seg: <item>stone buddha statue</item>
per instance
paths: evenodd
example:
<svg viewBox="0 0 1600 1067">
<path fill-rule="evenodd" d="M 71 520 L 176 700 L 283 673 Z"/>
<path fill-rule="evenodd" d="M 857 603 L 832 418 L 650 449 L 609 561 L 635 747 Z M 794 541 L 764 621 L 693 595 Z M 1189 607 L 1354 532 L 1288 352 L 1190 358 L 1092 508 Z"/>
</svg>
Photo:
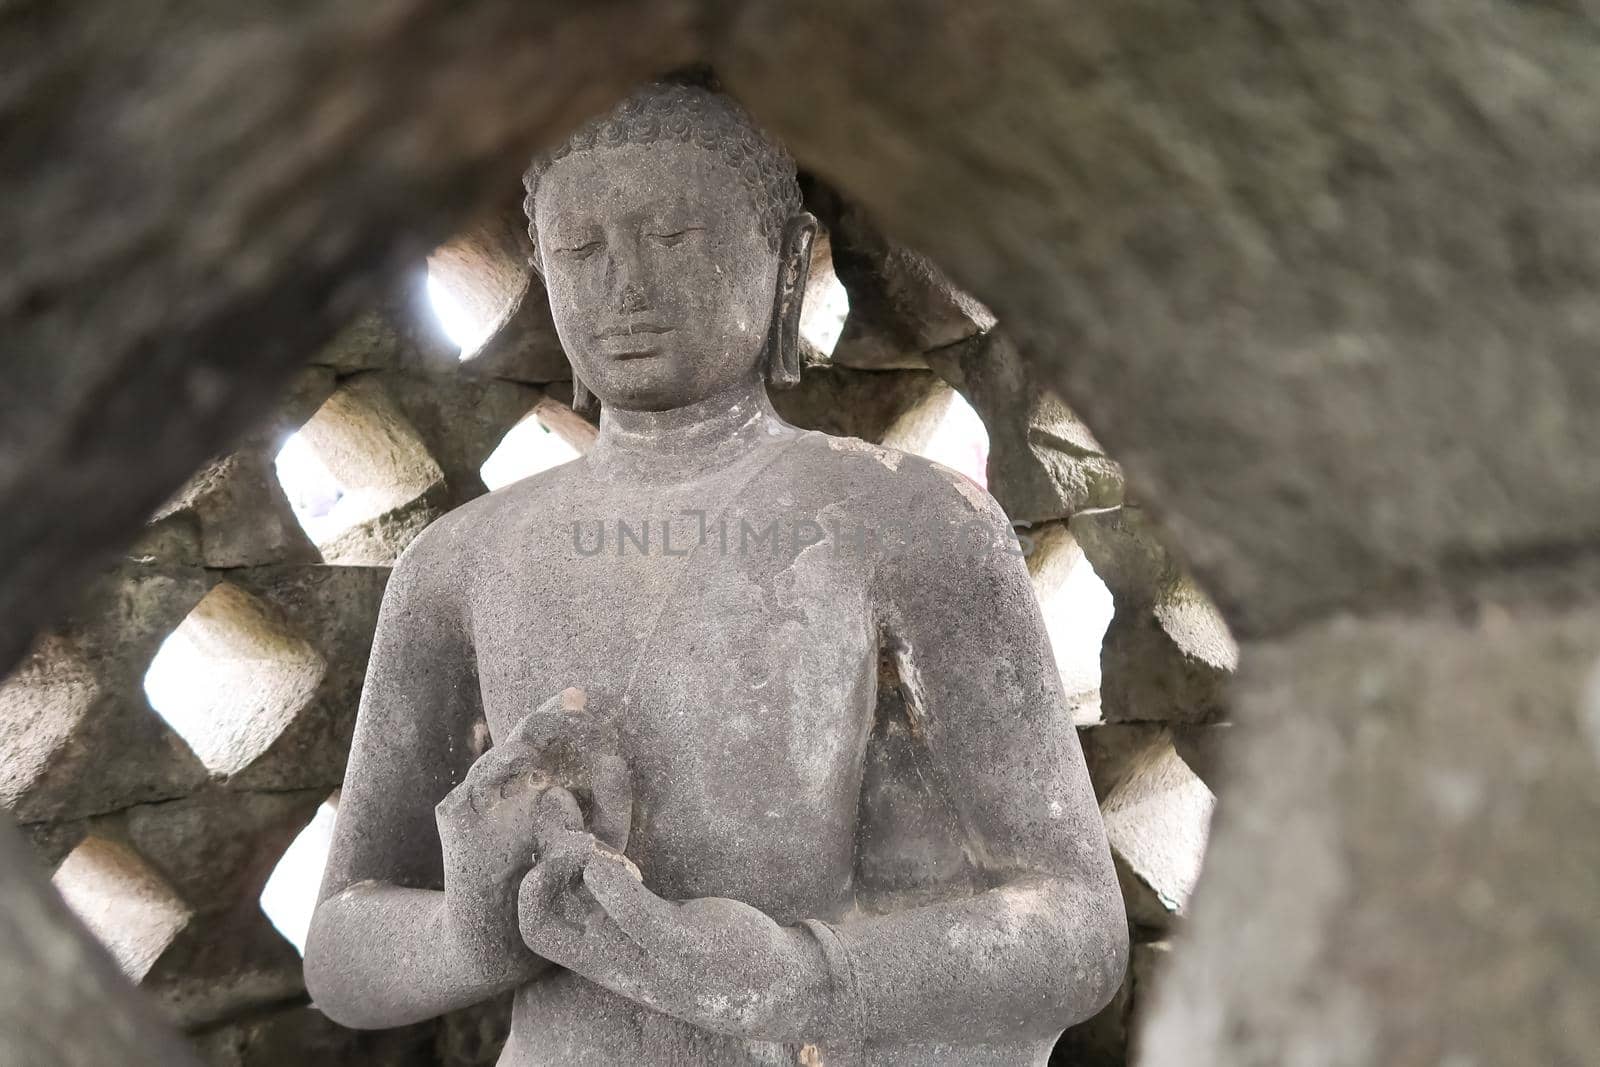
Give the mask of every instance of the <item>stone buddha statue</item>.
<svg viewBox="0 0 1600 1067">
<path fill-rule="evenodd" d="M 306 954 L 307 983 L 318 1005 L 336 1021 L 363 1029 L 408 1024 L 514 990 L 513 1025 L 501 1064 L 1043 1064 L 1059 1031 L 1099 1010 L 1121 982 L 1127 953 L 1125 917 L 1103 830 L 1031 585 L 1004 513 L 979 487 L 941 466 L 885 448 L 799 429 L 776 416 L 765 390 L 798 377 L 796 330 L 815 222 L 801 210 L 793 162 L 727 97 L 697 86 L 657 83 L 583 129 L 525 176 L 531 235 L 578 394 L 601 402 L 599 439 L 588 455 L 478 499 L 432 524 L 397 562 L 383 603 L 331 855 Z"/>
</svg>

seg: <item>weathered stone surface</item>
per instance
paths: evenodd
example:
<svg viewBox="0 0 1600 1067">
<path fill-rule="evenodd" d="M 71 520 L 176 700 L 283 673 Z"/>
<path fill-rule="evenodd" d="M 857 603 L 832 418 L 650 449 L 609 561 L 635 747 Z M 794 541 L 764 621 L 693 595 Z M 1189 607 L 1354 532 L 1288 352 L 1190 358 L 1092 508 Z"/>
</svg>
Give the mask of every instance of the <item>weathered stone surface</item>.
<svg viewBox="0 0 1600 1067">
<path fill-rule="evenodd" d="M 936 441 L 953 405 L 960 401 L 957 393 L 935 376 L 928 375 L 929 381 L 925 391 L 919 389 L 917 398 L 902 410 L 882 432 L 877 442 L 889 448 L 921 455 L 933 450 L 930 446 Z M 841 403 L 848 407 L 862 404 L 861 391 L 854 394 L 846 393 L 840 397 Z M 876 376 L 861 381 L 865 391 L 870 389 Z M 920 380 L 924 372 L 890 372 L 917 375 Z"/>
<path fill-rule="evenodd" d="M 368 518 L 321 542 L 318 547 L 325 562 L 338 566 L 364 568 L 391 566 L 424 529 L 448 510 L 449 490 L 441 480 L 417 496 Z"/>
<path fill-rule="evenodd" d="M 1115 998 L 1097 1016 L 1064 1032 L 1050 1055 L 1051 1067 L 1123 1067 L 1138 1061 L 1139 1044 L 1136 1028 L 1157 987 L 1155 983 L 1165 969 L 1173 947 L 1170 941 L 1135 941 L 1128 960 L 1128 972 Z"/>
<path fill-rule="evenodd" d="M 272 793 L 229 791 L 214 788 L 174 801 L 134 806 L 123 815 L 127 842 L 199 913 L 254 911 L 259 895 L 279 858 L 326 797 L 324 790 Z"/>
<path fill-rule="evenodd" d="M 4 752 L 1 800 L 18 820 L 71 819 L 144 802 L 186 794 L 207 778 L 206 769 L 178 736 L 165 725 L 150 706 L 143 691 L 143 674 L 161 643 L 208 591 L 212 581 L 206 572 L 129 563 L 100 577 L 56 633 L 42 640 L 29 660 L 0 688 L 0 742 Z"/>
<path fill-rule="evenodd" d="M 329 368 L 315 366 L 303 368 L 291 380 L 262 427 L 251 432 L 234 451 L 209 462 L 160 508 L 128 555 L 173 564 L 198 565 L 217 568 L 318 561 L 320 557 L 295 516 L 275 468 L 275 460 L 287 437 L 312 417 L 336 389 L 335 373 Z"/>
<path fill-rule="evenodd" d="M 176 1027 L 191 1029 L 305 997 L 301 955 L 282 937 L 249 898 L 232 913 L 195 915 L 145 976 L 140 986 L 156 1000 L 160 1012 Z"/>
<path fill-rule="evenodd" d="M 1595 909 L 1600 893 L 1600 776 L 1580 715 L 1600 651 L 1600 611 L 1555 611 L 1487 608 L 1471 618 L 1334 620 L 1275 643 L 1249 645 L 1236 691 L 1239 738 L 1202 885 L 1146 1041 L 1145 1063 L 1196 1065 L 1585 1062 L 1600 1043 L 1592 980 L 1600 943 Z"/>
<path fill-rule="evenodd" d="M 274 471 L 275 448 L 260 445 L 230 454 L 209 464 L 154 516 L 156 522 L 180 513 L 188 513 L 199 530 L 199 562 L 209 567 L 223 568 L 287 562 L 317 562 L 320 558 L 295 517 Z"/>
<path fill-rule="evenodd" d="M 1178 724 L 1171 727 L 1170 732 L 1176 750 L 1185 763 L 1214 793 L 1218 792 L 1232 762 L 1231 748 L 1237 736 L 1234 726 L 1229 723 L 1207 723 L 1203 724 Z"/>
<path fill-rule="evenodd" d="M 150 1004 L 128 984 L 109 955 L 70 912 L 28 854 L 26 846 L 7 819 L 0 819 L 0 956 L 0 1047 L 7 1062 L 21 1065 L 58 1064 L 68 1067 L 99 1067 L 111 1063 L 140 1067 L 184 1067 L 195 1060 L 179 1040 L 154 1022 Z"/>
<path fill-rule="evenodd" d="M 447 378 L 404 374 L 382 374 L 384 392 L 394 401 L 432 459 L 437 463 L 449 492 L 450 506 L 455 506 L 486 491 L 478 470 L 510 428 L 530 412 L 541 395 L 535 388 L 511 382 L 468 378 L 458 373 Z"/>
<path fill-rule="evenodd" d="M 329 532 L 317 535 L 318 547 L 325 562 L 354 566 L 389 565 L 421 529 L 448 508 L 451 494 L 443 469 L 389 387 L 391 379 L 402 386 L 410 379 L 375 373 L 352 374 L 299 430 L 299 435 L 341 490 L 330 519 L 337 518 Z"/>
<path fill-rule="evenodd" d="M 1052 1052 L 1050 1063 L 1053 1067 L 1121 1067 L 1137 1061 L 1136 1027 L 1153 994 L 1156 980 L 1165 967 L 1171 952 L 1171 943 L 1167 941 L 1136 941 L 1131 948 L 1129 969 L 1122 986 L 1111 1003 L 1092 1019 L 1067 1031 Z"/>
<path fill-rule="evenodd" d="M 1115 611 L 1102 644 L 1101 714 L 1114 721 L 1206 722 L 1224 715 L 1225 686 L 1238 660 L 1238 648 L 1218 612 L 1171 555 L 1154 523 L 1132 504 L 1077 513 L 1070 522 L 1070 530 L 1113 595 Z"/>
<path fill-rule="evenodd" d="M 555 318 L 580 382 L 604 405 L 599 437 L 583 461 L 551 468 L 440 519 L 402 557 L 387 588 L 327 870 L 305 951 L 308 985 L 324 1010 L 348 1025 L 383 1027 L 516 989 L 519 1003 L 502 1064 L 866 1059 L 950 1066 L 1044 1058 L 1060 1030 L 1103 1007 L 1123 977 L 1128 933 L 1113 866 L 1030 582 L 1002 513 L 970 480 L 918 457 L 792 426 L 775 414 L 765 386 L 794 378 L 803 286 L 815 222 L 801 211 L 792 162 L 730 100 L 698 87 L 669 82 L 644 88 L 530 169 L 524 179 Z M 653 549 L 584 552 L 574 532 L 595 522 L 645 531 Z M 873 676 L 889 651 L 904 700 L 897 723 L 883 723 Z M 785 544 L 718 551 L 723 519 L 739 539 L 762 527 Z M 830 528 L 861 539 L 895 527 L 877 546 L 819 548 Z"/>
<path fill-rule="evenodd" d="M 115 959 L 121 972 L 133 982 L 142 982 L 170 946 L 183 935 L 193 921 L 193 910 L 134 850 L 121 843 L 91 835 L 80 843 L 55 870 L 51 882 L 70 908 Z"/>
<path fill-rule="evenodd" d="M 521 202 L 523 192 L 514 179 L 506 183 L 511 194 L 506 205 L 480 219 L 431 254 L 427 263 L 431 283 L 444 287 L 482 332 L 477 345 L 459 352 L 460 369 L 471 375 L 536 384 L 569 379 L 572 371 L 555 332 L 543 283 L 532 266 L 533 251 Z"/>
<path fill-rule="evenodd" d="M 535 403 L 530 413 L 545 427 L 580 454 L 586 454 L 594 444 L 598 435 L 598 426 L 571 408 L 571 389 L 561 390 L 558 385 L 555 389 L 547 389 Z M 564 393 L 566 400 L 558 399 Z"/>
<path fill-rule="evenodd" d="M 477 218 L 427 256 L 428 286 L 446 293 L 472 327 L 477 339 L 462 342 L 458 360 L 474 359 L 487 341 L 504 330 L 529 296 L 535 277 L 531 261 L 533 253 L 521 204 L 522 193 L 513 180 L 505 180 L 503 203 Z"/>
<path fill-rule="evenodd" d="M 90 820 L 66 820 L 29 823 L 21 824 L 17 827 L 31 851 L 40 870 L 50 871 L 59 865 L 66 857 L 86 837 Z"/>
<path fill-rule="evenodd" d="M 33 10 L 4 43 L 0 65 L 17 77 L 11 107 L 27 114 L 25 134 L 7 141 L 9 207 L 0 235 L 12 253 L 0 305 L 24 387 L 0 398 L 0 484 L 8 500 L 27 501 L 0 530 L 0 557 L 30 560 L 0 584 L 0 617 L 18 620 L 0 642 L 0 664 L 10 666 L 98 555 L 118 544 L 209 454 L 216 454 L 306 354 L 375 297 L 395 266 L 435 245 L 472 214 L 475 194 L 490 187 L 496 164 L 512 175 L 532 145 L 565 131 L 643 76 L 695 54 L 691 8 L 687 4 L 616 5 L 580 10 L 564 5 L 499 2 L 466 10 L 440 5 L 178 17 L 162 5 Z M 112 173 L 121 175 L 117 197 L 104 195 Z M 175 416 L 152 424 L 147 412 L 158 408 Z"/>
<path fill-rule="evenodd" d="M 326 344 L 316 350 L 311 358 L 316 363 L 341 372 L 393 367 L 399 365 L 400 334 L 391 316 L 383 305 L 378 305 L 361 312 L 336 331 Z"/>
<path fill-rule="evenodd" d="M 827 230 L 832 268 L 850 297 L 850 313 L 830 360 L 835 365 L 872 369 L 927 367 L 925 354 L 988 331 L 996 323 L 992 312 L 959 288 L 931 261 L 885 237 L 862 210 L 816 179 L 805 182 L 806 206 L 818 216 Z"/>
<path fill-rule="evenodd" d="M 510 1031 L 513 1004 L 511 996 L 502 996 L 473 1007 L 452 1013 L 439 1019 L 435 1045 L 438 1067 L 495 1067 Z"/>
<path fill-rule="evenodd" d="M 284 1067 L 291 1064 L 316 1067 L 439 1067 L 433 1048 L 433 1022 L 378 1032 L 351 1031 L 332 1022 L 312 1005 L 266 1011 L 251 1018 L 207 1029 L 193 1037 L 195 1049 L 205 1067 Z"/>
<path fill-rule="evenodd" d="M 125 974 L 141 983 L 175 1024 L 192 1027 L 304 994 L 299 955 L 263 917 L 257 901 L 275 863 L 327 794 L 325 790 L 294 793 L 238 793 L 210 787 L 188 798 L 149 804 L 67 825 L 82 841 L 55 872 L 56 884 L 118 959 Z M 47 840 L 42 846 L 55 852 L 61 843 Z"/>
<path fill-rule="evenodd" d="M 447 335 L 431 305 L 427 288 L 427 267 L 418 261 L 397 272 L 375 300 L 346 322 L 310 356 L 313 365 L 342 375 L 374 370 L 406 370 L 422 373 L 450 373 L 460 363 L 460 349 Z"/>
<path fill-rule="evenodd" d="M 1185 909 L 1204 860 L 1214 796 L 1178 755 L 1169 737 L 1164 737 L 1135 757 L 1102 802 L 1102 811 L 1129 917 L 1135 924 L 1166 930 Z"/>
<path fill-rule="evenodd" d="M 1097 723 L 1078 727 L 1078 736 L 1083 747 L 1087 765 L 1098 801 L 1103 804 L 1111 791 L 1123 781 L 1130 769 L 1150 751 L 1164 743 L 1170 732 L 1166 726 L 1153 723 Z"/>
<path fill-rule="evenodd" d="M 988 488 L 1016 523 L 1064 519 L 1081 510 L 1115 505 L 1122 501 L 1122 474 L 1117 464 L 1105 456 L 1094 437 L 1029 368 L 1003 330 L 998 329 L 928 354 L 929 364 L 966 397 L 985 422 L 989 437 Z"/>
<path fill-rule="evenodd" d="M 1134 977 L 1131 966 L 1112 1001 L 1092 1018 L 1065 1031 L 1052 1050 L 1049 1062 L 1052 1067 L 1127 1067 L 1131 1031 L 1134 1021 Z M 1139 946 L 1135 945 L 1131 951 L 1137 952 Z"/>
<path fill-rule="evenodd" d="M 1027 556 L 1027 565 L 1050 639 L 1073 721 L 1081 725 L 1100 721 L 1101 644 L 1112 613 L 1111 598 L 1065 523 L 1056 522 L 1019 530 L 1019 544 Z"/>
<path fill-rule="evenodd" d="M 1260 632 L 1359 596 L 1384 601 L 1401 583 L 1500 558 L 1506 550 L 1579 545 L 1600 531 L 1600 481 L 1572 457 L 1600 454 L 1600 424 L 1581 416 L 1600 398 L 1599 321 L 1587 311 L 1600 242 L 1596 176 L 1584 163 L 1600 148 L 1592 9 L 1481 4 L 1332 11 L 1316 4 L 1271 10 L 1134 2 L 1065 10 L 1043 1 L 949 12 L 931 1 L 897 6 L 894 17 L 841 0 L 805 5 L 749 4 L 718 35 L 717 68 L 795 150 L 899 239 L 933 257 L 988 306 L 1131 474 L 1140 495 L 1158 502 L 1198 573 L 1242 632 Z"/>
<path fill-rule="evenodd" d="M 71 641 L 57 635 L 47 635 L 0 689 L 0 748 L 6 753 L 0 780 L 0 797 L 13 809 L 40 781 L 77 732 L 86 728 L 88 715 L 101 700 L 102 689 L 93 669 Z"/>
<path fill-rule="evenodd" d="M 462 362 L 461 369 L 468 374 L 531 384 L 570 380 L 571 367 L 557 337 L 542 282 L 535 275 L 530 282 L 528 291 L 507 323 L 489 339 L 477 353 Z"/>
<path fill-rule="evenodd" d="M 771 392 L 773 406 L 785 420 L 799 426 L 841 436 L 851 436 L 878 443 L 909 418 L 914 418 L 918 407 L 937 394 L 942 386 L 937 377 L 925 371 L 868 372 L 836 367 L 806 367 L 797 386 Z"/>
<path fill-rule="evenodd" d="M 357 708 L 383 591 L 389 575 L 386 567 L 263 567 L 230 574 L 229 580 L 260 599 L 293 625 L 328 665 L 314 694 L 265 752 L 227 782 L 230 788 L 253 790 L 315 789 L 321 799 L 342 780 Z"/>
<path fill-rule="evenodd" d="M 152 707 L 176 731 L 214 777 L 227 778 L 254 764 L 307 707 L 328 671 L 328 663 L 285 616 L 232 582 L 219 581 L 164 642 L 144 677 L 144 689 Z"/>
</svg>

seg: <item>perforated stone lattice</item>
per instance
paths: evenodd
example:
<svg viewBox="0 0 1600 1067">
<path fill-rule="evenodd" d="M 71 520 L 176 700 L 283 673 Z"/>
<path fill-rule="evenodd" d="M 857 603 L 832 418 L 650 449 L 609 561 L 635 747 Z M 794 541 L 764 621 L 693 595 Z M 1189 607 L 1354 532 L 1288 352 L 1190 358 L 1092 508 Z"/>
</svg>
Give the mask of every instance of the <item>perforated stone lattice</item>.
<svg viewBox="0 0 1600 1067">
<path fill-rule="evenodd" d="M 467 312 L 490 317 L 481 344 L 463 346 L 446 338 L 426 303 L 424 277 L 359 318 L 310 362 L 269 427 L 210 465 L 155 516 L 145 535 L 0 690 L 0 798 L 21 820 L 68 900 L 124 966 L 216 1055 L 275 1026 L 291 1047 L 308 1023 L 304 1008 L 280 1006 L 305 995 L 297 968 L 387 569 L 425 524 L 470 498 L 584 452 L 596 431 L 572 410 L 564 363 L 508 212 L 431 257 L 435 288 L 448 283 Z M 864 221 L 818 188 L 813 208 L 832 229 L 811 287 L 806 377 L 774 402 L 791 422 L 926 454 L 983 481 L 1022 526 L 1030 568 L 1088 758 L 1141 944 L 1158 944 L 1178 919 L 1203 851 L 1210 796 L 1167 724 L 1215 720 L 1215 685 L 1233 665 L 1222 656 L 1197 656 L 1172 623 L 1227 638 L 1205 598 L 1176 595 L 1184 579 L 1144 521 L 1121 507 L 1120 472 L 1068 412 L 1025 379 L 992 315 L 925 261 L 866 230 Z M 1129 986 L 1108 1011 L 1063 1039 L 1087 1064 L 1122 1055 L 1136 987 L 1160 949 L 1140 947 Z M 479 1023 L 444 1023 L 440 1062 L 490 1062 L 493 1043 L 452 1041 Z M 1102 691 L 1119 695 L 1102 714 Z M 473 283 L 493 289 L 472 300 Z"/>
</svg>

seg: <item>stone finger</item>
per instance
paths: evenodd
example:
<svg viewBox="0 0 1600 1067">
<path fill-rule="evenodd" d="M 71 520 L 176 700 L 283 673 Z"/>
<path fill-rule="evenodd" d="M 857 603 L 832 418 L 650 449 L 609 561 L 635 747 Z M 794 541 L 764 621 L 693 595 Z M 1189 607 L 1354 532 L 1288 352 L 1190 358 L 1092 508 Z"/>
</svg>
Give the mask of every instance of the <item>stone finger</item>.
<svg viewBox="0 0 1600 1067">
<path fill-rule="evenodd" d="M 617 755 L 603 755 L 592 760 L 590 785 L 591 801 L 590 824 L 595 835 L 619 852 L 626 849 L 631 829 L 632 801 L 631 772 L 626 762 Z"/>
<path fill-rule="evenodd" d="M 565 788 L 552 785 L 541 793 L 536 808 L 536 821 L 544 833 L 554 833 L 558 831 L 583 831 L 584 820 L 581 808 L 575 796 Z"/>
<path fill-rule="evenodd" d="M 674 948 L 677 928 L 676 906 L 656 895 L 643 885 L 638 869 L 623 856 L 603 849 L 597 849 L 583 870 L 583 881 L 588 890 L 618 929 L 633 942 L 647 952 Z"/>
</svg>

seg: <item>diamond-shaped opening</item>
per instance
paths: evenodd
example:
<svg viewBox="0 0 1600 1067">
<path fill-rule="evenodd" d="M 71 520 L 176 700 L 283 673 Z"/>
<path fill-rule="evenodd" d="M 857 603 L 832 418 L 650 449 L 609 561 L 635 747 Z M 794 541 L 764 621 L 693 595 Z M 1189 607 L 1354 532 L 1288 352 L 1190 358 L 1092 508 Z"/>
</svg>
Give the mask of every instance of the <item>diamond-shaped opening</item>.
<svg viewBox="0 0 1600 1067">
<path fill-rule="evenodd" d="M 142 979 L 188 923 L 193 913 L 183 900 L 127 846 L 91 835 L 74 849 L 55 872 L 52 881 L 69 907 L 110 952 L 126 975 L 135 982 Z"/>
<path fill-rule="evenodd" d="M 573 439 L 576 435 L 560 412 L 581 423 L 583 419 L 559 403 L 546 399 L 510 429 L 480 468 L 480 477 L 487 488 L 492 491 L 580 457 L 586 449 L 576 446 Z"/>
<path fill-rule="evenodd" d="M 799 331 L 801 339 L 815 351 L 818 357 L 831 356 L 843 331 L 850 309 L 848 293 L 835 271 L 831 255 L 831 243 L 826 233 L 819 233 L 813 245 L 810 268 L 801 309 Z"/>
<path fill-rule="evenodd" d="M 144 689 L 154 710 L 177 732 L 214 775 L 236 774 L 262 755 L 313 698 L 327 668 L 322 656 L 306 641 L 286 628 L 256 598 L 225 582 L 208 593 L 161 646 L 144 677 Z"/>
<path fill-rule="evenodd" d="M 987 487 L 987 465 L 989 449 L 989 435 L 982 419 L 960 392 L 947 385 L 942 385 L 897 418 L 882 439 L 883 444 L 923 456 L 963 474 L 980 486 Z"/>
<path fill-rule="evenodd" d="M 1167 916 L 1183 913 L 1202 866 L 1215 800 L 1213 794 L 1178 754 L 1169 737 L 1146 753 L 1104 800 L 1102 808 L 1107 833 L 1134 921 L 1161 925 Z"/>
<path fill-rule="evenodd" d="M 0 688 L 0 780 L 0 806 L 14 807 L 47 770 L 52 760 L 83 723 L 101 690 L 88 664 L 69 641 L 58 637 L 46 637 Z"/>
<path fill-rule="evenodd" d="M 298 431 L 288 438 L 276 456 L 276 472 L 298 521 L 329 562 L 371 562 L 344 558 L 331 548 L 349 531 L 408 505 L 443 480 L 443 473 L 412 426 L 376 381 L 363 376 L 339 388 Z"/>
<path fill-rule="evenodd" d="M 340 794 L 336 792 L 319 807 L 315 815 L 282 856 L 259 897 L 261 909 L 277 930 L 303 955 L 321 881 L 331 847 Z"/>
<path fill-rule="evenodd" d="M 1020 532 L 1028 551 L 1027 563 L 1073 720 L 1081 725 L 1100 721 L 1101 648 L 1114 611 L 1112 595 L 1064 524 L 1054 523 Z"/>
<path fill-rule="evenodd" d="M 465 299 L 457 287 L 443 278 L 430 267 L 426 283 L 426 290 L 432 311 L 444 333 L 460 350 L 458 358 L 463 361 L 470 359 L 478 352 L 493 333 L 495 324 L 494 320 L 481 315 L 469 300 Z"/>
<path fill-rule="evenodd" d="M 447 337 L 460 348 L 459 359 L 465 361 L 477 355 L 488 341 L 512 319 L 530 289 L 531 275 L 520 204 L 507 214 L 494 214 L 438 249 L 428 257 L 426 291 L 433 313 Z"/>
</svg>

